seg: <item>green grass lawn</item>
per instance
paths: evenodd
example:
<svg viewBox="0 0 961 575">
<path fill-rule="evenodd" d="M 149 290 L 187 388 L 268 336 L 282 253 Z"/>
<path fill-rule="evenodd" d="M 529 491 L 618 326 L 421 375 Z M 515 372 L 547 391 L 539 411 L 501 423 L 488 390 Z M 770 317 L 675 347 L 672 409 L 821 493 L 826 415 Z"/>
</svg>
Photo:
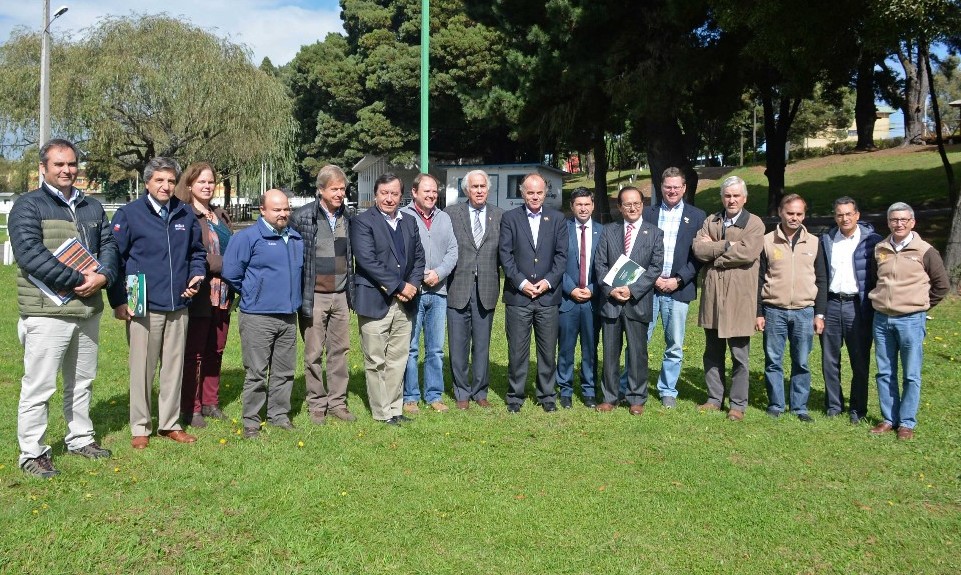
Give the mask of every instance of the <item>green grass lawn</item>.
<svg viewBox="0 0 961 575">
<path fill-rule="evenodd" d="M 89 461 L 64 454 L 60 393 L 54 398 L 49 436 L 61 476 L 45 481 L 25 477 L 17 468 L 16 413 L 23 354 L 16 341 L 14 267 L 0 267 L 0 283 L 8 287 L 0 313 L 0 446 L 0 573 L 487 573 L 491 574 L 710 573 L 957 573 L 961 562 L 961 413 L 956 381 L 961 359 L 961 302 L 953 298 L 933 311 L 926 343 L 924 386 L 916 441 L 869 436 L 867 424 L 852 427 L 845 418 L 825 419 L 817 346 L 811 360 L 815 375 L 810 404 L 816 423 L 804 424 L 789 416 L 774 421 L 766 417 L 760 337 L 753 339 L 751 404 L 744 423 L 729 423 L 722 414 L 697 412 L 695 406 L 706 398 L 700 359 L 704 339 L 692 313 L 677 410 L 665 411 L 653 395 L 644 416 L 631 418 L 624 408 L 602 415 L 575 403 L 575 409 L 547 415 L 529 401 L 518 416 L 505 410 L 506 360 L 502 305 L 496 318 L 492 363 L 494 409 L 425 413 L 398 430 L 373 421 L 366 406 L 361 354 L 356 338 L 351 353 L 350 407 L 360 416 L 355 424 L 311 425 L 305 407 L 302 367 L 295 378 L 293 433 L 268 428 L 259 441 L 241 440 L 236 422 L 213 422 L 192 446 L 154 438 L 146 452 L 129 448 L 126 349 L 121 323 L 105 315 L 101 337 L 101 360 L 92 409 L 99 440 L 115 454 L 109 461 Z M 222 402 L 227 415 L 239 418 L 243 372 L 235 323 L 225 357 Z M 869 417 L 877 422 L 877 399 L 872 390 Z M 655 340 L 651 355 L 658 357 L 664 345 Z"/>
</svg>

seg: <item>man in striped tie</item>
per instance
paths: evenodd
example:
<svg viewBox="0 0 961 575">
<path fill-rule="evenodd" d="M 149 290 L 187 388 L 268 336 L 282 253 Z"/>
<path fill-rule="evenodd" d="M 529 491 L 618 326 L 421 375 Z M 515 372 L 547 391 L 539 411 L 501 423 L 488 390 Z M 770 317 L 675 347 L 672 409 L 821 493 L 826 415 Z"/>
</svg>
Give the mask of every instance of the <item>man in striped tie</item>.
<svg viewBox="0 0 961 575">
<path fill-rule="evenodd" d="M 602 391 L 602 402 L 596 407 L 599 412 L 611 412 L 617 401 L 619 390 L 620 357 L 625 334 L 631 356 L 628 371 L 628 386 L 625 394 L 632 415 L 642 415 L 647 398 L 648 364 L 648 325 L 653 319 L 653 290 L 655 282 L 660 275 L 663 263 L 663 232 L 656 226 L 641 220 L 643 203 L 640 191 L 634 187 L 624 187 L 618 195 L 619 209 L 624 219 L 622 223 L 605 226 L 595 253 L 595 273 L 602 294 L 599 311 L 602 323 L 604 351 L 604 363 Z M 613 285 L 606 281 L 608 274 L 623 254 L 644 270 L 633 282 L 624 285 Z"/>
</svg>

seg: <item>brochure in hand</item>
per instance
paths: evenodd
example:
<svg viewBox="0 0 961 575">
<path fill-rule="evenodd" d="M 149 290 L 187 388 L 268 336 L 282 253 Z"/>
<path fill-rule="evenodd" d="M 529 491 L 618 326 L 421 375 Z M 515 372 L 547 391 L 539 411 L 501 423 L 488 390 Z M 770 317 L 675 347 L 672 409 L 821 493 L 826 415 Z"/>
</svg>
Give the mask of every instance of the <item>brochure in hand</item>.
<svg viewBox="0 0 961 575">
<path fill-rule="evenodd" d="M 147 285 L 144 273 L 137 273 L 126 275 L 126 284 L 127 300 L 128 306 L 134 317 L 145 317 L 147 308 Z"/>
<path fill-rule="evenodd" d="M 53 253 L 60 262 L 82 273 L 86 271 L 100 271 L 102 267 L 99 261 L 74 237 L 63 242 Z M 74 299 L 75 295 L 72 289 L 68 289 L 57 291 L 52 289 L 33 275 L 29 275 L 28 279 L 59 307 Z"/>
<path fill-rule="evenodd" d="M 644 273 L 645 269 L 622 253 L 603 279 L 605 284 L 615 288 L 629 285 L 633 283 Z"/>
</svg>

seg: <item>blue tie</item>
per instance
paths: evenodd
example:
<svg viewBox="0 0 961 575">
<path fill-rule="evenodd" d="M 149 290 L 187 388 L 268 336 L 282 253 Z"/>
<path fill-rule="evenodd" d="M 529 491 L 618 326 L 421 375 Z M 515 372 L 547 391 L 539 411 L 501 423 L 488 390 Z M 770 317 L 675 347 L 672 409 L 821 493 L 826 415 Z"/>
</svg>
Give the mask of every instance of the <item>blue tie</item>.
<svg viewBox="0 0 961 575">
<path fill-rule="evenodd" d="M 168 212 L 169 214 L 168 207 L 164 205 L 160 207 L 159 214 L 162 219 L 166 222 L 168 217 Z"/>
</svg>

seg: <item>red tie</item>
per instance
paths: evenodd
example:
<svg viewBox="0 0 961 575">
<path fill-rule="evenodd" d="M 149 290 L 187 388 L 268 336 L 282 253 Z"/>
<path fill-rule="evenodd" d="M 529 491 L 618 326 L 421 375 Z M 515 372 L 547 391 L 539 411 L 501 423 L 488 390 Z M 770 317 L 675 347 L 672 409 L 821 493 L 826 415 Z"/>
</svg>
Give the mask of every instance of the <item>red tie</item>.
<svg viewBox="0 0 961 575">
<path fill-rule="evenodd" d="M 634 227 L 632 223 L 627 223 L 624 239 L 624 251 L 625 255 L 630 255 L 630 251 L 632 235 Z"/>
<path fill-rule="evenodd" d="M 586 287 L 587 279 L 587 268 L 586 225 L 582 224 L 580 226 L 581 233 L 580 238 L 580 270 L 579 287 L 584 288 Z"/>
</svg>

